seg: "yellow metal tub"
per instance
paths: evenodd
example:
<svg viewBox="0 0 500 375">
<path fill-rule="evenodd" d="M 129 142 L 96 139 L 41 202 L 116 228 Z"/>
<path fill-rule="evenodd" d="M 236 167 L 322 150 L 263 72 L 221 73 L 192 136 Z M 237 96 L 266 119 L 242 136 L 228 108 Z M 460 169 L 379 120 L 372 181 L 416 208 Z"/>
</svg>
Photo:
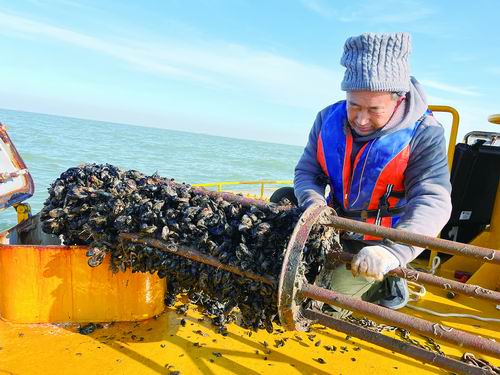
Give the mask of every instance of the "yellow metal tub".
<svg viewBox="0 0 500 375">
<path fill-rule="evenodd" d="M 86 322 L 135 321 L 150 318 L 162 312 L 165 281 L 160 279 L 155 275 L 129 272 L 113 274 L 110 270 L 108 259 L 100 267 L 90 268 L 87 264 L 86 247 L 11 245 L 0 245 L 0 316 L 7 321 L 19 323 Z"/>
</svg>

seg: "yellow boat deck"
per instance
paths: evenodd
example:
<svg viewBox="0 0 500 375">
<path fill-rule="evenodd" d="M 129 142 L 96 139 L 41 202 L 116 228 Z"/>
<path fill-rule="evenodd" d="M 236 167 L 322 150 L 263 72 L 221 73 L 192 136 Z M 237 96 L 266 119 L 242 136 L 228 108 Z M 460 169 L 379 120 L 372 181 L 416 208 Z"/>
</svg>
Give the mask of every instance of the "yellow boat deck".
<svg viewBox="0 0 500 375">
<path fill-rule="evenodd" d="M 163 374 L 178 371 L 182 374 L 222 374 L 227 373 L 250 374 L 290 374 L 299 373 L 316 374 L 432 373 L 444 373 L 445 371 L 354 338 L 350 338 L 336 331 L 316 325 L 310 332 L 280 332 L 278 325 L 272 335 L 264 331 L 254 332 L 242 328 L 233 323 L 228 325 L 227 336 L 220 334 L 207 318 L 198 311 L 192 304 L 185 315 L 178 315 L 175 308 L 169 308 L 154 318 L 138 322 L 104 323 L 102 327 L 87 335 L 79 334 L 77 324 L 18 324 L 0 320 L 0 374 Z M 500 313 L 493 304 L 468 297 L 458 296 L 451 300 L 445 296 L 445 291 L 429 287 L 426 296 L 415 305 L 444 313 L 472 314 L 484 317 L 500 318 Z M 500 323 L 475 320 L 467 318 L 445 318 L 431 315 L 404 308 L 403 312 L 496 340 L 500 340 Z M 487 274 L 479 269 L 472 278 L 476 284 L 495 284 L 494 290 L 500 287 L 500 267 L 491 265 L 494 269 L 488 270 Z M 439 343 L 446 354 L 458 359 L 464 351 L 460 348 Z M 477 355 L 498 367 L 500 360 L 482 355 Z M 425 345 L 426 339 L 417 335 L 410 336 Z M 449 274 L 452 270 L 445 268 L 448 262 L 442 265 L 442 271 Z M 283 346 L 274 340 L 284 340 Z M 337 350 L 326 350 L 329 345 Z M 456 266 L 456 260 L 448 263 Z"/>
</svg>

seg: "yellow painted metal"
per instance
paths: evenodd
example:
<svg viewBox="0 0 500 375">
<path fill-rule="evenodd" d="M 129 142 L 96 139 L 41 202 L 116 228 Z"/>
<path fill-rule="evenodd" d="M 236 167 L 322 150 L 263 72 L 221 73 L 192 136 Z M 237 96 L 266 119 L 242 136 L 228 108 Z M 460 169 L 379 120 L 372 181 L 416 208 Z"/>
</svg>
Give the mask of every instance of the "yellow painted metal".
<svg viewBox="0 0 500 375">
<path fill-rule="evenodd" d="M 87 336 L 78 334 L 76 325 L 44 324 L 26 325 L 0 321 L 1 362 L 0 369 L 7 373 L 24 374 L 155 374 L 179 371 L 183 374 L 340 374 L 376 374 L 381 373 L 440 374 L 444 373 L 431 366 L 362 341 L 321 326 L 314 326 L 311 332 L 275 332 L 270 334 L 265 331 L 252 332 L 233 324 L 228 324 L 228 336 L 222 336 L 200 313 L 195 306 L 191 305 L 186 315 L 177 315 L 174 309 L 168 308 L 156 318 L 135 323 L 127 322 L 109 324 Z M 487 316 L 498 316 L 493 305 L 467 297 L 459 296 L 452 300 L 446 299 L 444 291 L 430 288 L 422 301 L 413 304 L 442 312 L 466 313 Z M 444 318 L 405 309 L 404 312 L 489 338 L 500 340 L 500 324 L 461 318 Z M 460 358 L 464 349 L 441 344 L 442 351 L 454 358 Z M 422 345 L 428 344 L 425 339 L 417 335 L 410 335 Z M 498 366 L 499 359 L 478 355 Z M 279 348 L 275 340 L 284 340 L 285 345 Z M 324 346 L 334 346 L 336 351 L 328 351 Z M 322 358 L 326 363 L 320 364 L 317 358 Z M 183 318 L 186 325 L 180 324 Z"/>
<path fill-rule="evenodd" d="M 452 115 L 452 124 L 448 148 L 448 165 L 450 170 L 451 170 L 455 148 L 457 137 L 459 125 L 460 117 L 458 111 L 454 108 L 450 106 L 436 105 L 432 105 L 428 108 L 434 112 L 441 112 L 448 113 Z"/>
<path fill-rule="evenodd" d="M 207 318 L 202 316 L 195 306 L 191 306 L 186 316 L 176 314 L 174 309 L 168 308 L 158 315 L 152 311 L 149 316 L 154 318 L 138 322 L 125 322 L 107 323 L 88 336 L 77 333 L 78 324 L 24 324 L 0 320 L 0 373 L 31 374 L 89 374 L 153 374 L 179 371 L 183 374 L 314 374 L 349 373 L 365 374 L 405 372 L 419 374 L 443 373 L 438 369 L 357 339 L 350 338 L 332 329 L 316 326 L 309 333 L 287 332 L 251 332 L 234 324 L 228 324 L 228 336 L 218 334 Z M 110 275 L 106 264 L 92 270 L 86 266 L 85 248 L 47 247 L 9 246 L 0 248 L 0 311 L 6 311 L 4 301 L 17 302 L 17 307 L 33 315 L 33 309 L 41 309 L 39 304 L 50 306 L 41 312 L 47 315 L 73 303 L 71 299 L 82 298 L 86 300 L 84 308 L 89 314 L 82 322 L 112 321 L 104 310 L 114 305 L 112 315 L 116 315 L 116 296 L 120 297 L 118 307 L 130 312 L 146 298 L 132 288 L 133 281 L 118 286 L 116 291 L 108 294 L 106 288 L 114 288 L 113 283 L 96 281 L 111 277 L 153 277 L 145 274 L 126 274 Z M 449 301 L 444 290 L 429 288 L 426 296 L 415 305 L 443 313 L 462 313 L 490 317 L 499 317 L 494 304 L 461 296 Z M 500 340 L 500 324 L 461 318 L 443 318 L 404 308 L 404 312 L 489 338 Z M 484 287 L 491 287 L 492 275 L 498 275 L 498 270 L 490 270 L 480 267 L 471 280 Z M 458 358 L 463 354 L 462 348 L 440 344 L 443 351 L 451 357 Z M 445 263 L 441 268 L 441 275 L 454 273 Z M 156 302 L 162 304 L 163 287 L 161 283 Z M 500 360 L 476 354 L 498 366 Z M 426 345 L 425 338 L 411 335 L 422 344 Z M 69 278 L 68 271 L 71 267 L 79 270 Z M 274 340 L 284 340 L 285 345 L 279 348 Z M 335 352 L 327 351 L 325 346 L 335 346 Z M 98 271 L 104 272 L 107 276 L 96 276 Z M 70 294 L 63 292 L 69 290 L 69 284 L 73 284 Z M 139 313 L 133 320 L 145 317 Z M 319 363 L 319 357 L 327 363 Z M 38 269 L 36 276 L 32 269 Z"/>
<path fill-rule="evenodd" d="M 129 272 L 114 274 L 110 271 L 108 261 L 96 268 L 90 268 L 87 264 L 86 247 L 49 246 L 0 245 L 0 316 L 8 321 L 22 323 L 58 322 L 134 321 L 153 317 L 163 311 L 164 301 L 165 282 L 156 275 Z"/>
<path fill-rule="evenodd" d="M 494 205 L 493 207 L 490 225 L 473 240 L 471 244 L 479 246 L 491 248 L 496 250 L 500 250 L 500 184 L 498 184 Z"/>
<path fill-rule="evenodd" d="M 448 113 L 452 115 L 452 124 L 451 128 L 447 154 L 448 160 L 448 166 L 450 171 L 451 171 L 456 143 L 459 125 L 460 117 L 458 111 L 454 108 L 450 106 L 434 105 L 430 105 L 429 109 L 434 112 L 439 112 Z M 434 250 L 431 250 L 431 255 L 429 259 L 429 267 L 431 267 L 432 260 L 438 255 L 438 252 Z"/>
<path fill-rule="evenodd" d="M 260 194 L 258 197 L 261 199 L 265 198 L 265 189 L 267 189 L 266 185 L 289 185 L 294 182 L 291 180 L 257 180 L 255 181 L 234 181 L 220 182 L 206 183 L 194 184 L 191 186 L 204 187 L 216 187 L 219 192 L 223 190 L 223 188 L 227 186 L 248 185 L 260 185 Z"/>
<path fill-rule="evenodd" d="M 32 212 L 31 210 L 31 206 L 27 203 L 18 203 L 20 204 L 16 204 L 13 206 L 16 211 L 17 215 L 17 222 L 18 224 L 26 220 L 30 217 Z"/>
<path fill-rule="evenodd" d="M 450 279 L 454 279 L 455 270 L 465 272 L 471 274 L 473 274 L 482 266 L 482 261 L 471 258 L 458 256 L 454 256 L 443 262 L 444 263 L 441 265 L 443 277 Z"/>
<path fill-rule="evenodd" d="M 496 290 L 500 290 L 500 265 L 489 263 L 483 263 L 479 268 L 472 276 L 467 282 L 467 284 L 476 285 L 480 285 L 487 289 Z"/>
<path fill-rule="evenodd" d="M 500 124 L 500 114 L 493 114 L 495 115 L 491 115 L 488 117 L 488 121 L 494 124 Z"/>
</svg>

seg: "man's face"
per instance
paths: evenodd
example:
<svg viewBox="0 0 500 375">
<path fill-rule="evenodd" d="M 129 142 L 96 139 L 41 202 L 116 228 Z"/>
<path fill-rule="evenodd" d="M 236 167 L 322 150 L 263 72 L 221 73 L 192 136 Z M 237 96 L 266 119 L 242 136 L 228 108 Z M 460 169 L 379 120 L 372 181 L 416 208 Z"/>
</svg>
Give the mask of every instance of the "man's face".
<svg viewBox="0 0 500 375">
<path fill-rule="evenodd" d="M 394 112 L 398 101 L 393 99 L 392 94 L 387 92 L 355 91 L 347 92 L 347 109 L 348 121 L 357 134 L 364 136 L 368 135 L 385 126 Z"/>
</svg>

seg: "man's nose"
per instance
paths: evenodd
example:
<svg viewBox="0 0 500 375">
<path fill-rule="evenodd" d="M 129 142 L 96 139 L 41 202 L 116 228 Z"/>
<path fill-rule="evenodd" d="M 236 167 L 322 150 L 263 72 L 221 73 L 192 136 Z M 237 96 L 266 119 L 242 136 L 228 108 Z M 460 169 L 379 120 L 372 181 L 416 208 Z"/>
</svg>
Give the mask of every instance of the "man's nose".
<svg viewBox="0 0 500 375">
<path fill-rule="evenodd" d="M 365 125 L 369 123 L 369 118 L 368 113 L 364 111 L 360 111 L 357 115 L 356 122 L 360 125 Z"/>
</svg>

